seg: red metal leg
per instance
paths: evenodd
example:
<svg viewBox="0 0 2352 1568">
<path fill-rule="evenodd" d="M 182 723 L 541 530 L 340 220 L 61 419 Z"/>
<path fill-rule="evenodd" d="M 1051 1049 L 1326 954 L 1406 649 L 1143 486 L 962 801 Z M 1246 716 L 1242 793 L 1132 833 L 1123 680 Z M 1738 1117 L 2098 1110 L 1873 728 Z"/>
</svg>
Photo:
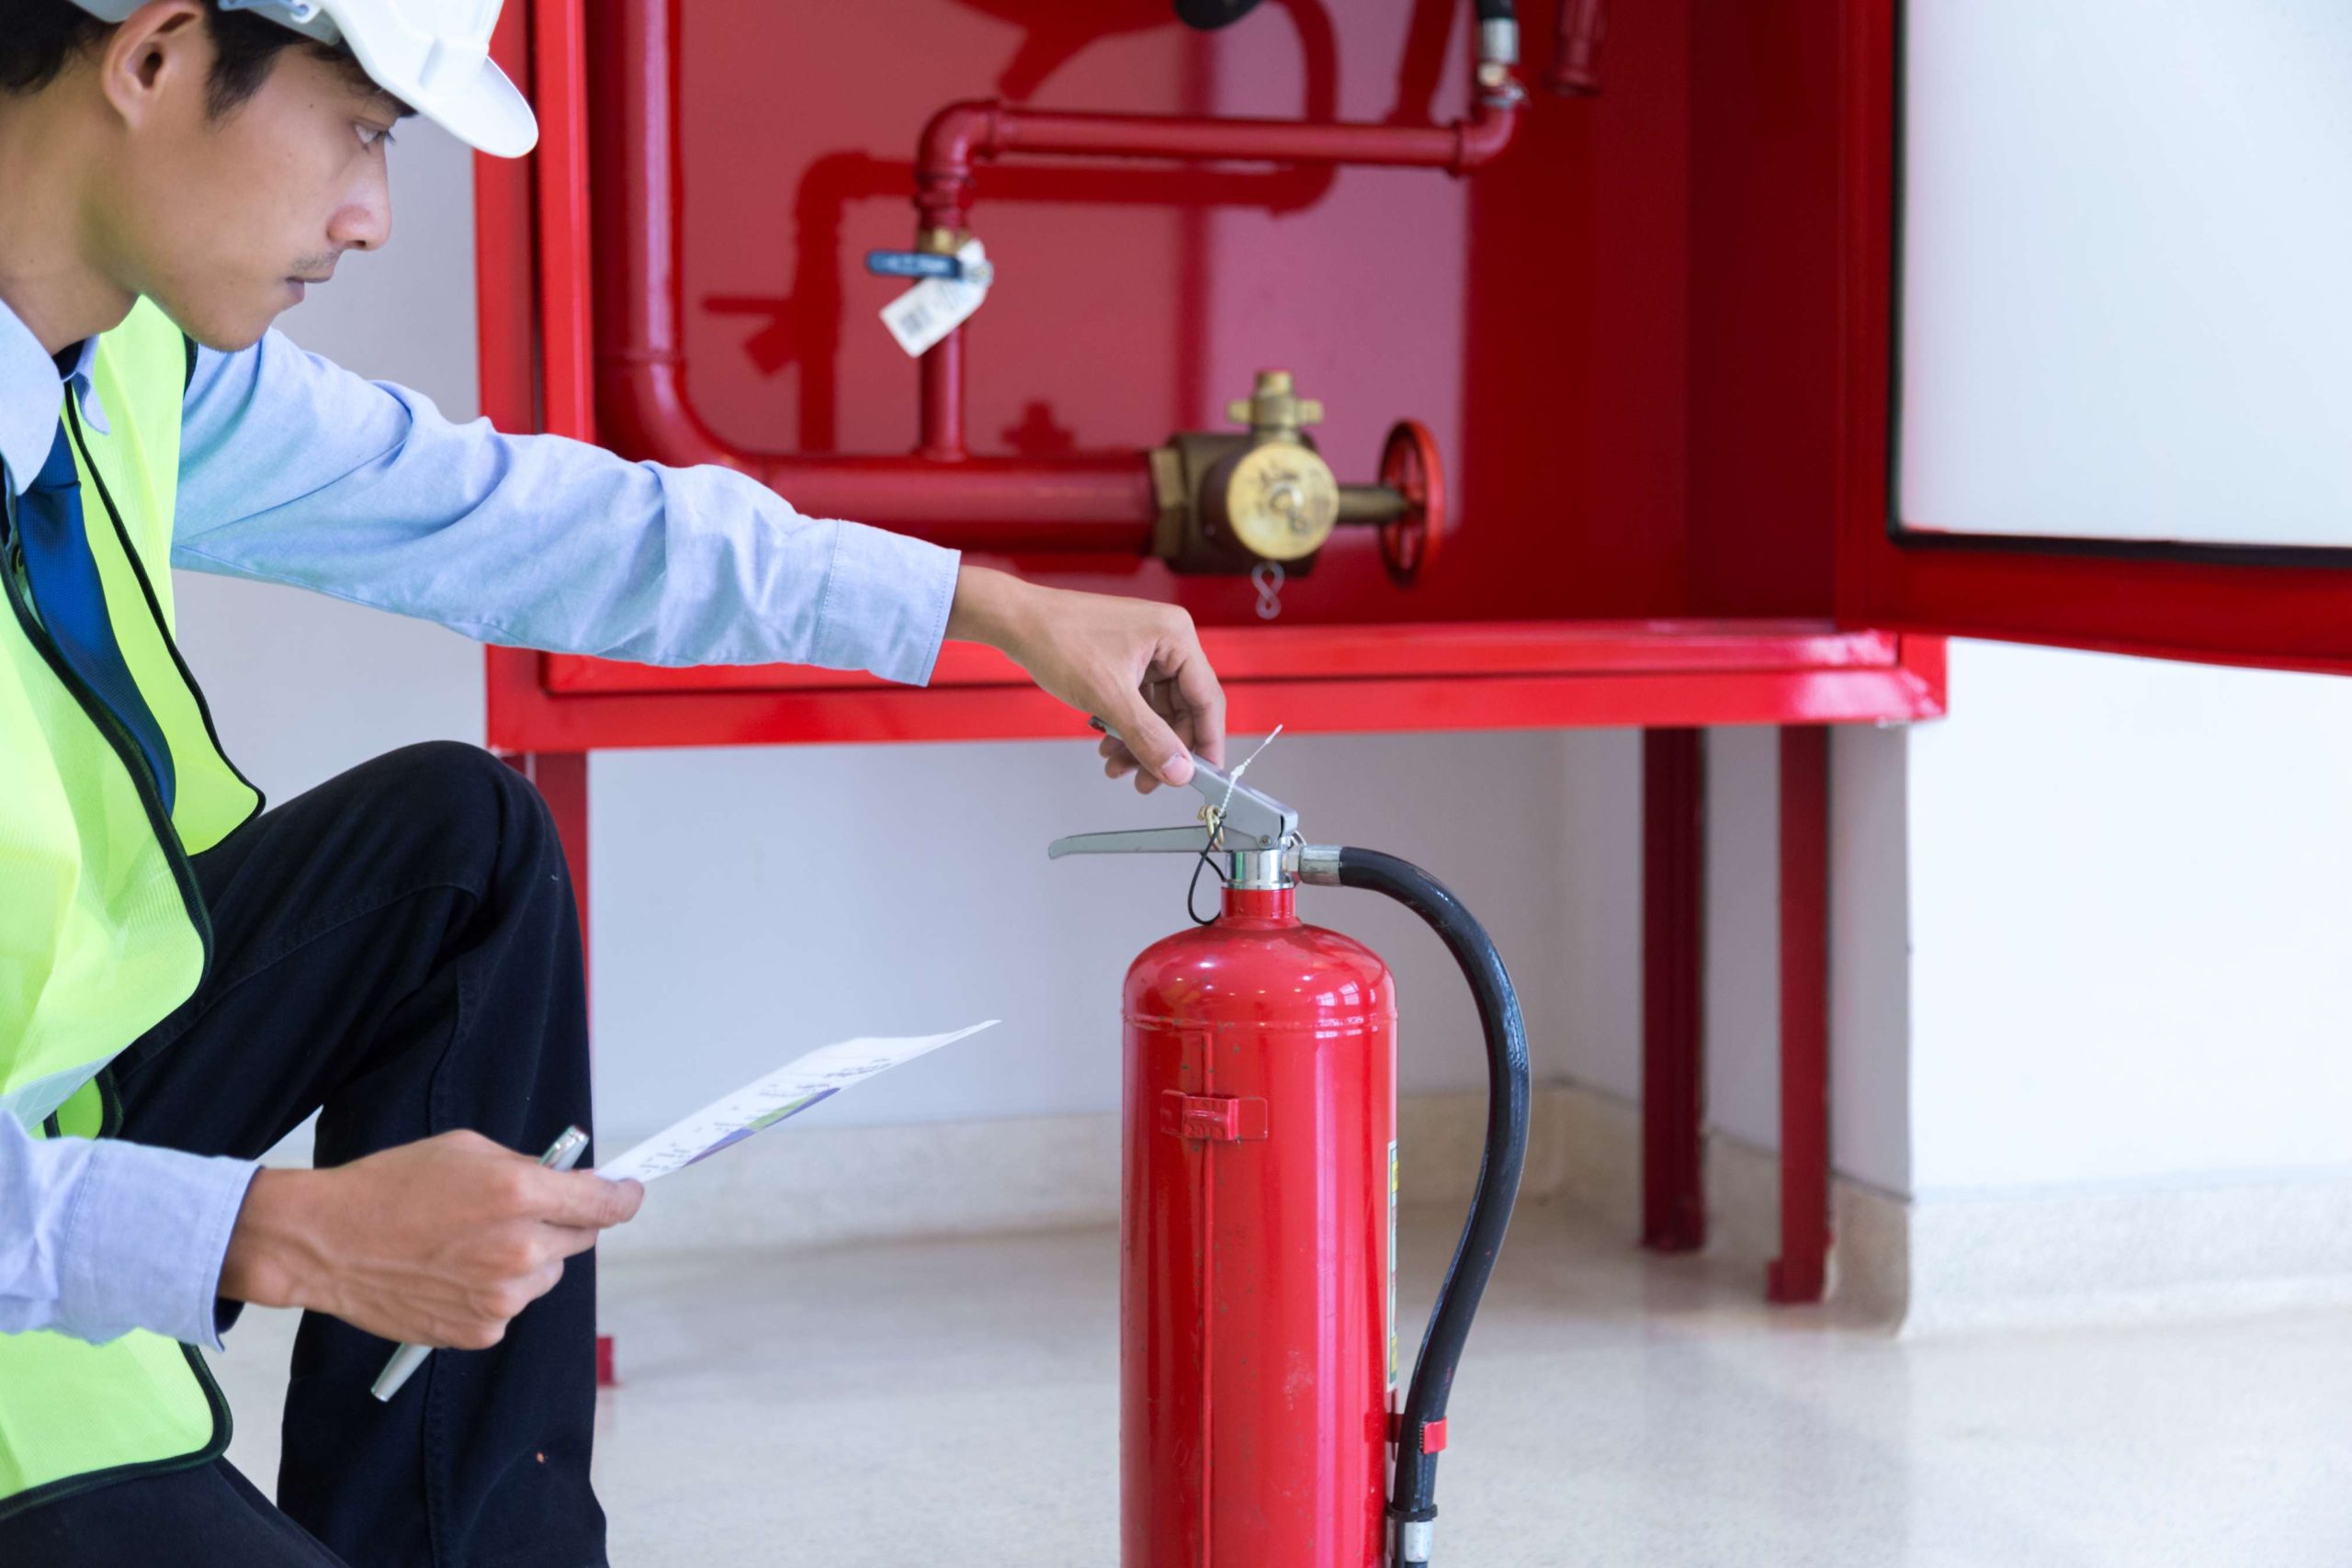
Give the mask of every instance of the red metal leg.
<svg viewBox="0 0 2352 1568">
<path fill-rule="evenodd" d="M 1644 881 L 1643 1246 L 1660 1252 L 1695 1252 L 1705 1241 L 1702 1129 L 1703 1100 L 1702 1016 L 1704 880 L 1704 735 L 1698 728 L 1652 728 L 1644 735 Z"/>
<path fill-rule="evenodd" d="M 1830 1215 L 1827 1077 L 1828 729 L 1819 725 L 1781 728 L 1780 782 L 1781 1250 L 1768 1270 L 1768 1297 L 1778 1303 L 1818 1303 L 1826 1293 Z"/>
<path fill-rule="evenodd" d="M 534 783 L 547 802 L 557 827 L 574 889 L 582 943 L 584 985 L 590 975 L 588 795 L 588 758 L 585 752 L 506 752 L 503 759 Z M 616 1383 L 613 1337 L 600 1334 L 596 1347 L 596 1382 L 601 1388 Z"/>
</svg>

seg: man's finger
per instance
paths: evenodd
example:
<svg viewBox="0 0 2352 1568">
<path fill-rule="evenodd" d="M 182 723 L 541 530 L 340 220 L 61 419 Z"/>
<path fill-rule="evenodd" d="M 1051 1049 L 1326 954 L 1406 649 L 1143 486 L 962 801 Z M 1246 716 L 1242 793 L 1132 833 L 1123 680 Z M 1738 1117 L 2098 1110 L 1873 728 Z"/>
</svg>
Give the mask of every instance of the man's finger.
<svg viewBox="0 0 2352 1568">
<path fill-rule="evenodd" d="M 562 1260 L 557 1259 L 546 1264 L 529 1277 L 526 1286 L 534 1301 L 545 1295 L 560 1282 L 563 1270 Z"/>
<path fill-rule="evenodd" d="M 601 1231 L 593 1227 L 574 1226 L 548 1224 L 545 1228 L 551 1236 L 559 1258 L 568 1258 L 588 1250 L 595 1246 L 601 1235 Z"/>
<path fill-rule="evenodd" d="M 558 1224 L 600 1229 L 624 1223 L 637 1214 L 643 1197 L 642 1184 L 633 1180 L 609 1181 L 590 1172 L 546 1172 L 539 1187 L 542 1196 L 537 1211 L 538 1217 Z"/>
<path fill-rule="evenodd" d="M 1178 786 L 1189 782 L 1192 774 L 1191 756 L 1172 729 L 1137 694 L 1116 717 L 1115 725 L 1130 753 L 1148 769 L 1156 780 Z"/>
<path fill-rule="evenodd" d="M 1202 716 L 1186 707 L 1171 688 L 1164 700 L 1155 696 L 1152 706 L 1170 723 L 1182 743 L 1194 752 L 1204 754 L 1202 743 L 1205 727 Z"/>
<path fill-rule="evenodd" d="M 1181 704 L 1191 714 L 1193 749 L 1215 764 L 1225 765 L 1226 696 L 1205 657 L 1195 645 L 1171 673 L 1171 682 Z"/>
</svg>

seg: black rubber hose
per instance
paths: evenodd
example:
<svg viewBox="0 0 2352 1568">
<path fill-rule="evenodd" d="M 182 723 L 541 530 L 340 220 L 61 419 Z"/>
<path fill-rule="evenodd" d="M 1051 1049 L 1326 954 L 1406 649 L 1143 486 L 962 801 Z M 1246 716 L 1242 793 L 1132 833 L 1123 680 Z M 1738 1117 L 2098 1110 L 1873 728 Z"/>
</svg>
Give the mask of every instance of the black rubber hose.
<svg viewBox="0 0 2352 1568">
<path fill-rule="evenodd" d="M 1411 1378 L 1400 1423 L 1389 1517 L 1396 1524 L 1433 1520 L 1436 1455 L 1425 1451 L 1427 1427 L 1443 1417 L 1460 1356 L 1505 1236 L 1521 1179 L 1527 1144 L 1532 1089 L 1524 1025 L 1513 986 L 1490 937 L 1457 897 L 1434 878 L 1406 861 L 1377 852 L 1344 847 L 1338 851 L 1337 879 L 1340 885 L 1384 893 L 1415 911 L 1436 931 L 1458 964 L 1475 997 L 1485 1039 L 1488 1067 L 1489 1110 L 1482 1162 L 1464 1234 L 1447 1270 Z"/>
<path fill-rule="evenodd" d="M 1182 21 L 1197 30 L 1216 30 L 1229 25 L 1255 7 L 1260 0 L 1175 0 L 1175 11 Z"/>
</svg>

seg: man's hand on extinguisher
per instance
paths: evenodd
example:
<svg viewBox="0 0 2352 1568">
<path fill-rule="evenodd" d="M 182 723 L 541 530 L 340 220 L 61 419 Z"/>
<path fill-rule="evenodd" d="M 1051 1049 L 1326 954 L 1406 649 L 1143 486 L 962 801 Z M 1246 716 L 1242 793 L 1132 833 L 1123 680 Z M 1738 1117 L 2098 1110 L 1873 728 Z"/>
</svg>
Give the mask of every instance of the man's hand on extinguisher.
<svg viewBox="0 0 2352 1568">
<path fill-rule="evenodd" d="M 1161 783 L 1182 785 L 1192 778 L 1192 750 L 1223 764 L 1226 701 L 1188 614 L 1179 607 L 1148 601 L 1045 588 L 1005 573 L 967 565 L 961 568 L 945 636 L 996 647 L 1021 665 L 1043 690 L 1083 713 L 1101 718 L 1125 739 L 1125 744 L 1105 739 L 1099 749 L 1111 779 L 1136 773 L 1137 790 L 1148 794 Z"/>
</svg>

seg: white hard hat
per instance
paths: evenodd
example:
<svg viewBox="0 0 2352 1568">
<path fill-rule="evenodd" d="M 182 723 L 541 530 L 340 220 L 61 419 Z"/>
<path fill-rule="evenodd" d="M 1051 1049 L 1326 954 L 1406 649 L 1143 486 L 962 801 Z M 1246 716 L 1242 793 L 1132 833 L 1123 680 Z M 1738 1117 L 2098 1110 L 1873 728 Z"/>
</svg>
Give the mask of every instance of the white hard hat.
<svg viewBox="0 0 2352 1568">
<path fill-rule="evenodd" d="M 326 45 L 345 44 L 376 85 L 467 143 L 493 156 L 516 157 L 529 152 L 537 141 L 537 124 L 529 104 L 487 52 L 503 0 L 215 0 L 222 10 L 248 9 Z M 111 23 L 124 20 L 148 0 L 74 0 L 80 7 Z"/>
</svg>

